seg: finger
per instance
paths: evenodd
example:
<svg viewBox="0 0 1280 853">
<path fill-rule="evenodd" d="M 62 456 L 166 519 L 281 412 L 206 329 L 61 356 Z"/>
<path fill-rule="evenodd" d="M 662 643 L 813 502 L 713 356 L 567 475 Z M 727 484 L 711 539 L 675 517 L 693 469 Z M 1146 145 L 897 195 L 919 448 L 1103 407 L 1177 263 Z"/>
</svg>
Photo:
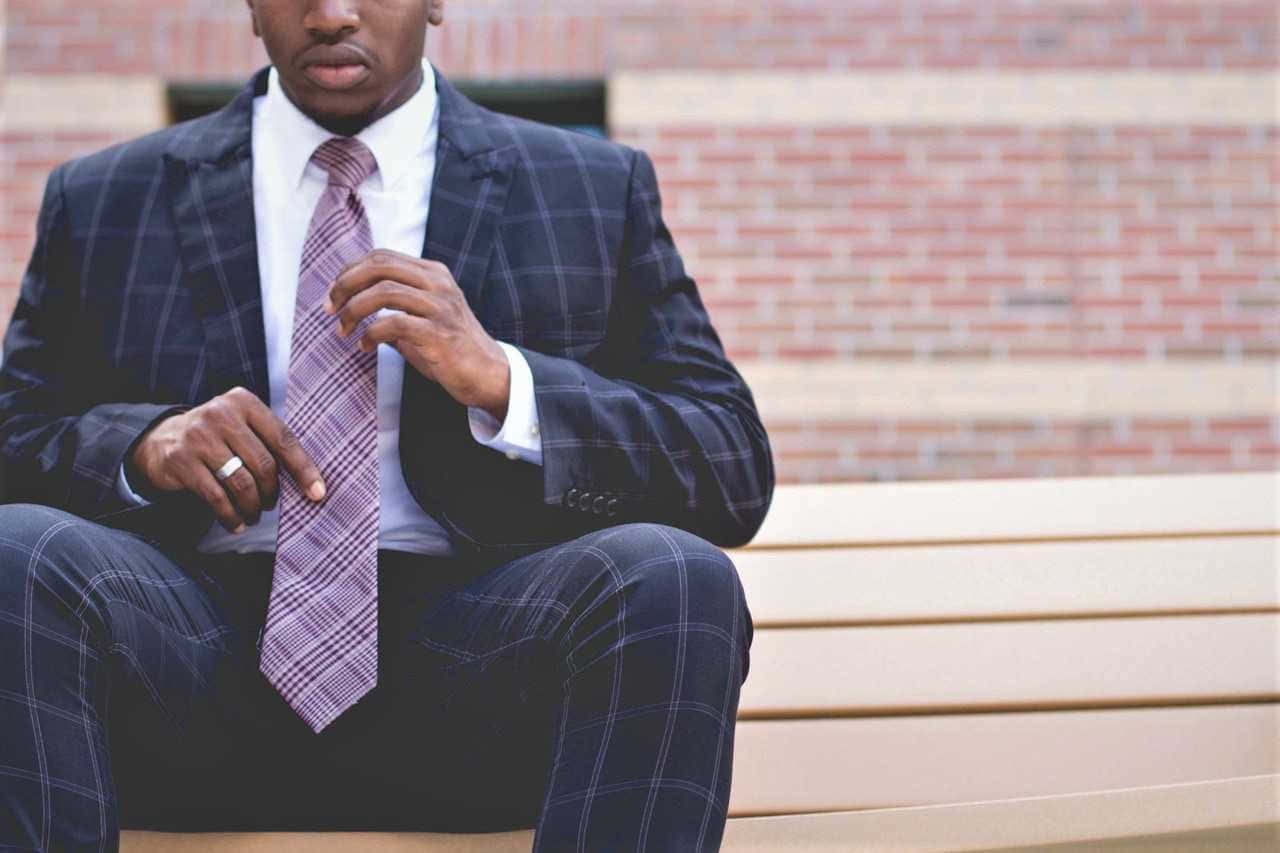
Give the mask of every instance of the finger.
<svg viewBox="0 0 1280 853">
<path fill-rule="evenodd" d="M 282 465 L 294 479 L 302 492 L 316 501 L 324 499 L 325 487 L 318 469 L 294 434 L 257 395 L 242 388 L 236 388 L 227 394 L 234 395 L 245 421 L 276 459 L 278 469 Z"/>
<path fill-rule="evenodd" d="M 426 272 L 428 268 L 422 260 L 384 249 L 376 249 L 345 268 L 336 278 L 328 293 L 324 309 L 327 313 L 334 314 L 341 310 L 348 300 L 357 293 L 383 280 L 390 279 L 418 289 L 427 289 Z"/>
<path fill-rule="evenodd" d="M 243 464 L 226 479 L 215 477 L 229 497 L 238 517 L 248 524 L 256 524 L 260 516 L 261 506 L 257 483 L 252 473 Z M 211 448 L 204 457 L 205 464 L 211 472 L 215 472 L 236 455 L 226 443 L 221 444 Z"/>
<path fill-rule="evenodd" d="M 244 464 L 243 470 L 252 478 L 256 487 L 256 503 L 255 512 L 245 516 L 247 523 L 254 526 L 259 520 L 258 514 L 261 510 L 273 508 L 276 502 L 278 483 L 278 468 L 275 458 L 262 441 L 244 421 L 228 430 L 224 437 L 232 452 L 241 458 Z"/>
<path fill-rule="evenodd" d="M 360 349 L 365 352 L 373 351 L 379 343 L 407 343 L 420 344 L 433 333 L 434 324 L 431 320 L 405 314 L 395 314 L 377 319 L 367 327 L 359 342 Z"/>
<path fill-rule="evenodd" d="M 285 469 L 293 479 L 302 493 L 317 502 L 324 499 L 326 488 L 318 468 L 307 454 L 295 432 L 272 413 L 271 424 L 264 433 L 260 433 Z"/>
<path fill-rule="evenodd" d="M 423 259 L 390 249 L 384 248 L 374 248 L 362 256 L 346 263 L 338 273 L 339 277 L 348 272 L 367 263 L 380 263 L 394 261 L 400 259 L 411 261 L 418 261 Z"/>
<path fill-rule="evenodd" d="M 338 313 L 338 334 L 344 337 L 352 332 L 364 318 L 383 308 L 395 308 L 417 316 L 434 317 L 440 310 L 434 299 L 426 292 L 392 280 L 384 280 L 352 296 Z"/>
<path fill-rule="evenodd" d="M 245 529 L 243 520 L 234 507 L 227 491 L 215 478 L 208 466 L 202 463 L 184 468 L 179 476 L 185 488 L 196 495 L 211 507 L 216 517 L 225 529 L 233 533 L 239 534 Z"/>
</svg>

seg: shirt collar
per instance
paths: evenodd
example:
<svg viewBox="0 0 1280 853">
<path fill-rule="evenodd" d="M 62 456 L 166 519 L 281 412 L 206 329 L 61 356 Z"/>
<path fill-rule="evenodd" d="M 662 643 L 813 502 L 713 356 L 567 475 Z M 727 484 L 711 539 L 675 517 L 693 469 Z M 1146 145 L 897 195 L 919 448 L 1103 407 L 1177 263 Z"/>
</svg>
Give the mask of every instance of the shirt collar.
<svg viewBox="0 0 1280 853">
<path fill-rule="evenodd" d="M 427 152 L 435 140 L 438 126 L 438 101 L 434 69 L 423 59 L 423 84 L 408 101 L 356 134 L 356 138 L 368 146 L 379 166 L 370 179 L 377 190 L 390 190 L 404 177 L 413 161 Z M 269 70 L 263 117 L 271 130 L 264 136 L 292 189 L 299 187 L 315 148 L 335 135 L 308 117 L 288 98 L 280 84 L 277 70 L 273 67 Z"/>
</svg>

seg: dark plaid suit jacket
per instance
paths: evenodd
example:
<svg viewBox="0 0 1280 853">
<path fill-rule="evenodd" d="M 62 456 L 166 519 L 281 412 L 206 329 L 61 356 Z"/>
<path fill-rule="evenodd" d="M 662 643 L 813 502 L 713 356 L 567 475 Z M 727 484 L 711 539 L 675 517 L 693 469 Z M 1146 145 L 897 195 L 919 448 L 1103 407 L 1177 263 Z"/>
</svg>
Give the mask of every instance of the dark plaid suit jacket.
<svg viewBox="0 0 1280 853">
<path fill-rule="evenodd" d="M 533 373 L 544 463 L 541 467 L 510 459 L 472 440 L 464 408 L 414 370 L 406 370 L 400 436 L 402 468 L 413 496 L 465 546 L 506 552 L 530 550 L 604 526 L 636 520 L 669 523 L 724 545 L 743 543 L 757 531 L 771 498 L 774 476 L 768 441 L 748 389 L 728 360 L 663 222 L 653 166 L 645 155 L 620 145 L 502 116 L 476 106 L 439 77 L 440 139 L 424 256 L 447 264 L 486 330 L 522 348 Z M 114 483 L 122 461 L 142 432 L 176 407 L 191 407 L 240 384 L 269 402 L 252 194 L 251 99 L 265 91 L 265 69 L 224 110 L 62 165 L 48 179 L 34 251 L 7 334 L 0 374 L 0 500 L 44 503 L 143 534 L 163 545 L 192 545 L 213 516 L 188 496 L 176 496 L 139 511 L 118 498 Z"/>
</svg>

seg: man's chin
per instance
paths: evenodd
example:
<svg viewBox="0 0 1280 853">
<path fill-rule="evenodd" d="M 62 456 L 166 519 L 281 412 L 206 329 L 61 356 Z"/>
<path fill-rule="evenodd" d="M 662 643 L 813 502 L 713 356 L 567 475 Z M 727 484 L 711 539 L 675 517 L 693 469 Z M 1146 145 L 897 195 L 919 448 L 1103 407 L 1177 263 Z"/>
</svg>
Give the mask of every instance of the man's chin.
<svg viewBox="0 0 1280 853">
<path fill-rule="evenodd" d="M 349 136 L 354 135 L 373 122 L 375 110 L 362 101 L 357 103 L 334 103 L 335 99 L 325 98 L 324 103 L 309 105 L 301 109 L 305 114 L 323 128 L 339 135 Z"/>
</svg>

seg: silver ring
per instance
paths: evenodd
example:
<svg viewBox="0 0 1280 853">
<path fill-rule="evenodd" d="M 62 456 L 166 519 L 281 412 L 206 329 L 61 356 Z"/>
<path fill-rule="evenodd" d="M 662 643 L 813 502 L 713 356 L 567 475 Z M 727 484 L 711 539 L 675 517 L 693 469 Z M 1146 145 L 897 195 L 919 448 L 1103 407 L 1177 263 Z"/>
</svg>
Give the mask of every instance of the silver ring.
<svg viewBox="0 0 1280 853">
<path fill-rule="evenodd" d="M 243 460 L 237 455 L 230 458 L 221 468 L 214 472 L 215 476 L 219 481 L 224 482 L 232 476 L 237 471 L 244 466 Z"/>
</svg>

